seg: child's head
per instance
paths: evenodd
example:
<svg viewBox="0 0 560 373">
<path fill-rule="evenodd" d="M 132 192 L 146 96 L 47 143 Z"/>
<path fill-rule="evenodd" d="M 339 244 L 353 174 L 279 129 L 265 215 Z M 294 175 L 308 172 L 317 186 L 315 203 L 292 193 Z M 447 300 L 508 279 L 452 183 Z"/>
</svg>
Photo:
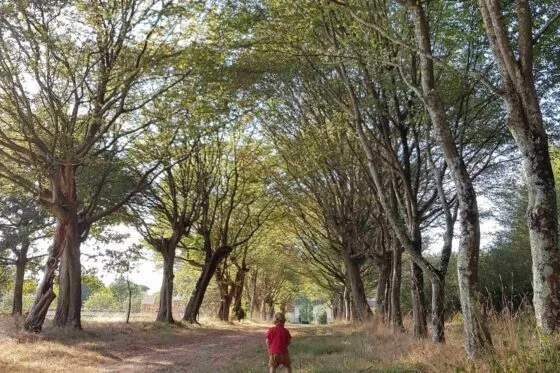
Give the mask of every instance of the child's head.
<svg viewBox="0 0 560 373">
<path fill-rule="evenodd" d="M 286 320 L 284 313 L 280 312 L 279 312 L 275 314 L 274 319 L 274 324 L 276 325 L 280 324 L 284 324 Z"/>
</svg>

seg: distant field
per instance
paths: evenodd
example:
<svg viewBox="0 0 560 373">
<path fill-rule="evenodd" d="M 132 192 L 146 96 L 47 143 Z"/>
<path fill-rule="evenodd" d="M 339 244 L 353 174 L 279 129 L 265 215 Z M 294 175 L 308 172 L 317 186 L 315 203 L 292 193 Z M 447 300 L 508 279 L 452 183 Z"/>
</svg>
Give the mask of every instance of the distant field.
<svg viewBox="0 0 560 373">
<path fill-rule="evenodd" d="M 117 322 L 121 321 L 125 321 L 126 316 L 126 312 L 116 312 L 110 311 L 106 312 L 100 311 L 82 311 L 81 315 L 83 320 L 113 321 Z M 156 314 L 148 313 L 131 313 L 130 317 L 130 321 L 152 321 L 156 319 Z M 49 319 L 53 319 L 54 315 L 54 308 L 48 311 L 46 318 Z M 177 314 L 177 318 L 180 319 L 178 316 Z"/>
</svg>

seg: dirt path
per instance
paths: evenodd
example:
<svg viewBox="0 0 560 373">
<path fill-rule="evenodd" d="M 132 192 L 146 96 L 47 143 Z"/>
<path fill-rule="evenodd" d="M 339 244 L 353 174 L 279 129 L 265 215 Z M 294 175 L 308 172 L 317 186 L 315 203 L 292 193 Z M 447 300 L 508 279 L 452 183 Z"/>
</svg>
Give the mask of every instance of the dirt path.
<svg viewBox="0 0 560 373">
<path fill-rule="evenodd" d="M 208 328 L 190 329 L 168 335 L 164 338 L 147 338 L 127 341 L 123 346 L 122 340 L 108 344 L 98 352 L 106 358 L 104 364 L 98 368 L 105 372 L 193 372 L 197 373 L 210 372 L 217 372 L 229 361 L 235 358 L 248 349 L 263 343 L 265 328 L 261 326 L 249 326 L 237 327 L 225 326 L 217 328 Z"/>
<path fill-rule="evenodd" d="M 83 330 L 60 329 L 47 326 L 40 335 L 23 332 L 20 319 L 0 315 L 0 372 L 20 373 L 67 372 L 71 373 L 126 372 L 189 372 L 200 373 L 221 372 L 227 364 L 246 357 L 250 351 L 255 361 L 267 361 L 264 346 L 264 334 L 269 325 L 249 324 L 207 324 L 200 326 L 174 326 L 151 322 L 136 322 L 128 324 L 112 322 L 83 322 Z M 260 356 L 259 345 L 264 356 Z"/>
</svg>

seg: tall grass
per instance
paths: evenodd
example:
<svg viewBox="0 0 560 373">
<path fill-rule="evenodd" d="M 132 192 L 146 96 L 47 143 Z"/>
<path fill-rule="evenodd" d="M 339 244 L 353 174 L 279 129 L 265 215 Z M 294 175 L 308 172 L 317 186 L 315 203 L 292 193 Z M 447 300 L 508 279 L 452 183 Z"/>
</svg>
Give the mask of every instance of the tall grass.
<svg viewBox="0 0 560 373">
<path fill-rule="evenodd" d="M 395 334 L 385 325 L 378 323 L 357 327 L 349 325 L 333 325 L 322 327 L 315 327 L 304 330 L 296 329 L 290 351 L 294 371 L 307 373 L 332 372 L 458 372 L 517 372 L 522 373 L 529 372 L 560 373 L 560 338 L 554 336 L 543 348 L 533 325 L 535 317 L 526 307 L 517 312 L 506 310 L 502 312 L 488 312 L 488 318 L 494 341 L 494 350 L 492 354 L 473 361 L 467 360 L 463 347 L 462 319 L 459 314 L 449 320 L 446 326 L 446 334 L 447 340 L 445 344 L 434 344 L 427 340 L 414 339 L 408 332 Z M 256 347 L 239 358 L 228 367 L 228 372 L 266 372 L 267 355 L 264 345 Z M 404 321 L 410 330 L 410 319 Z"/>
</svg>

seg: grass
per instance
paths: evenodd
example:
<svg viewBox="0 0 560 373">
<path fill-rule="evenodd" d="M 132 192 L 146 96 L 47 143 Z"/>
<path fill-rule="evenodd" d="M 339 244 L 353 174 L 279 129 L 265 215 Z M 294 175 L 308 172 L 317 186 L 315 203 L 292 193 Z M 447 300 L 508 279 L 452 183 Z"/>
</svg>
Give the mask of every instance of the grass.
<svg viewBox="0 0 560 373">
<path fill-rule="evenodd" d="M 172 326 L 150 322 L 123 323 L 90 321 L 84 323 L 84 331 L 64 330 L 48 328 L 40 336 L 21 331 L 22 319 L 0 315 L 0 372 L 60 372 L 76 370 L 83 372 L 95 372 L 116 366 L 124 367 L 121 371 L 201 372 L 267 372 L 267 356 L 263 332 L 265 326 L 251 323 L 243 324 L 207 324 L 203 326 Z M 382 324 L 374 323 L 358 327 L 346 324 L 318 326 L 302 326 L 288 325 L 293 337 L 290 353 L 295 372 L 309 373 L 380 372 L 452 372 L 456 373 L 493 372 L 560 372 L 560 339 L 555 337 L 548 341 L 547 348 L 538 348 L 541 342 L 531 326 L 533 322 L 532 314 L 490 314 L 490 325 L 493 337 L 494 353 L 473 361 L 466 360 L 463 348 L 461 317 L 453 318 L 446 326 L 447 343 L 435 345 L 428 340 L 417 340 L 408 333 L 394 333 Z M 146 367 L 146 361 L 153 364 Z"/>
<path fill-rule="evenodd" d="M 467 360 L 463 348 L 462 325 L 459 318 L 446 325 L 447 340 L 445 344 L 434 344 L 427 340 L 417 340 L 407 333 L 394 335 L 386 326 L 373 324 L 360 327 L 341 325 L 295 329 L 293 341 L 290 351 L 294 371 L 303 373 L 334 372 L 340 373 L 349 372 L 453 372 L 458 373 L 493 372 L 534 372 L 553 373 L 560 372 L 560 338 L 554 337 L 547 348 L 539 349 L 539 340 L 531 326 L 533 320 L 527 315 L 490 315 L 490 326 L 492 331 L 494 347 L 493 353 L 473 361 Z M 239 357 L 228 368 L 227 372 L 266 372 L 266 351 L 264 346 L 259 346 Z"/>
</svg>

